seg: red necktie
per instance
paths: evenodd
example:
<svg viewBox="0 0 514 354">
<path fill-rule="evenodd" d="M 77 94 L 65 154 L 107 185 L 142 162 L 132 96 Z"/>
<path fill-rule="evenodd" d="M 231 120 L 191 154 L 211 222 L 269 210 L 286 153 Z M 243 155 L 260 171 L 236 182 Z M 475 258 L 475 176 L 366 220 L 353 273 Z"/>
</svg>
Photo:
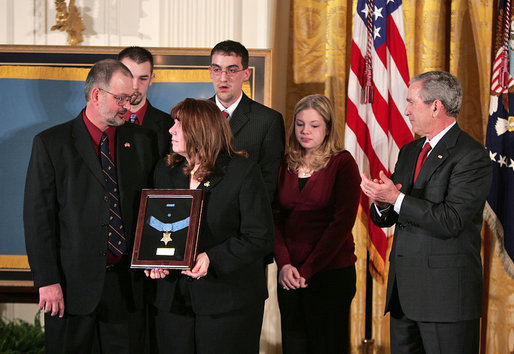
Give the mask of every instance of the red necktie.
<svg viewBox="0 0 514 354">
<path fill-rule="evenodd" d="M 414 182 L 415 182 L 420 171 L 422 166 L 424 163 L 427 157 L 428 153 L 431 149 L 431 145 L 429 143 L 425 143 L 418 157 L 415 170 L 414 178 Z"/>
<path fill-rule="evenodd" d="M 224 110 L 224 111 L 221 112 L 225 115 L 225 117 L 228 119 L 230 115 L 229 114 L 228 112 Z"/>
</svg>

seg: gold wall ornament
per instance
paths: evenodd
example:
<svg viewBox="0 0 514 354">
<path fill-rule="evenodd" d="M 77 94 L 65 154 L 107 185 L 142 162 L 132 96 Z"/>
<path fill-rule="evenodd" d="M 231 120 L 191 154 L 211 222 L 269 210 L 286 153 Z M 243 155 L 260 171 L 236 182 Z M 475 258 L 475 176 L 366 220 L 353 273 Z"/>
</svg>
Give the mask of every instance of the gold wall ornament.
<svg viewBox="0 0 514 354">
<path fill-rule="evenodd" d="M 86 29 L 82 22 L 82 18 L 78 9 L 75 5 L 75 0 L 70 0 L 68 7 L 66 7 L 66 0 L 55 0 L 56 12 L 56 24 L 50 28 L 52 30 L 56 30 L 65 31 L 69 34 L 67 40 L 70 45 L 75 46 L 79 43 L 83 41 L 83 38 L 81 32 Z"/>
</svg>

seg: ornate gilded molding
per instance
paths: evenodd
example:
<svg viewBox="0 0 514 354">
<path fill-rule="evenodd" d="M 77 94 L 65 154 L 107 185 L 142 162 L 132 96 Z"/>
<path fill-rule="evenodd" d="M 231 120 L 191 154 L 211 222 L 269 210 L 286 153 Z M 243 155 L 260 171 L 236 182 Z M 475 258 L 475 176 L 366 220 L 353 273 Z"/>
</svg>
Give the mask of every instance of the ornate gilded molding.
<svg viewBox="0 0 514 354">
<path fill-rule="evenodd" d="M 70 45 L 75 46 L 79 43 L 83 41 L 83 37 L 81 33 L 85 28 L 82 22 L 82 18 L 78 9 L 75 5 L 75 0 L 70 0 L 68 7 L 66 5 L 66 0 L 55 0 L 56 12 L 56 24 L 50 28 L 52 30 L 56 30 L 65 31 L 69 34 L 67 40 Z"/>
</svg>

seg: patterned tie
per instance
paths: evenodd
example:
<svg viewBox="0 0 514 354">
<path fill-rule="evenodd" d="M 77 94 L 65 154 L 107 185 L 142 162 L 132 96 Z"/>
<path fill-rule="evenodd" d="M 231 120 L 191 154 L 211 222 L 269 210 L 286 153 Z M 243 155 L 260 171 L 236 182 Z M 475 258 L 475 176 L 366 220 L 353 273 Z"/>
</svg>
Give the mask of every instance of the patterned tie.
<svg viewBox="0 0 514 354">
<path fill-rule="evenodd" d="M 106 185 L 109 195 L 109 231 L 108 246 L 110 251 L 117 256 L 121 256 L 125 251 L 127 247 L 127 243 L 124 234 L 119 203 L 119 196 L 116 172 L 109 150 L 109 142 L 106 133 L 104 132 L 101 137 L 100 150 L 101 163 Z"/>
<path fill-rule="evenodd" d="M 424 163 L 427 157 L 428 153 L 431 149 L 431 145 L 429 143 L 425 143 L 418 157 L 415 170 L 414 178 L 414 182 L 415 182 L 420 171 L 422 166 Z"/>
<path fill-rule="evenodd" d="M 137 123 L 138 119 L 137 120 L 137 115 L 133 113 L 132 113 L 129 118 L 129 122 L 132 123 Z"/>
<path fill-rule="evenodd" d="M 222 111 L 222 112 L 228 120 L 229 116 L 230 117 L 229 113 L 225 110 Z"/>
</svg>

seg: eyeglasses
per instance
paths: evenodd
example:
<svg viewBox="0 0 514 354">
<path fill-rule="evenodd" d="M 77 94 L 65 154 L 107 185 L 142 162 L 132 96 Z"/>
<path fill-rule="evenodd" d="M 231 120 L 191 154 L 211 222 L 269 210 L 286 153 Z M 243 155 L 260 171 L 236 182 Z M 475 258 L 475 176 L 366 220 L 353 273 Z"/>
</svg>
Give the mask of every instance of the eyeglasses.
<svg viewBox="0 0 514 354">
<path fill-rule="evenodd" d="M 113 98 L 117 100 L 117 104 L 120 106 L 122 106 L 126 104 L 127 102 L 131 104 L 135 102 L 137 100 L 138 96 L 139 95 L 135 93 L 129 96 L 125 95 L 123 96 L 119 96 L 112 93 L 108 91 L 101 88 L 98 89 L 113 96 Z"/>
<path fill-rule="evenodd" d="M 237 74 L 242 71 L 244 71 L 244 69 L 240 69 L 236 67 L 230 67 L 225 70 L 222 70 L 221 67 L 217 66 L 210 65 L 209 68 L 210 71 L 213 76 L 217 77 L 221 76 L 223 72 L 225 73 L 227 77 L 233 77 Z"/>
</svg>

